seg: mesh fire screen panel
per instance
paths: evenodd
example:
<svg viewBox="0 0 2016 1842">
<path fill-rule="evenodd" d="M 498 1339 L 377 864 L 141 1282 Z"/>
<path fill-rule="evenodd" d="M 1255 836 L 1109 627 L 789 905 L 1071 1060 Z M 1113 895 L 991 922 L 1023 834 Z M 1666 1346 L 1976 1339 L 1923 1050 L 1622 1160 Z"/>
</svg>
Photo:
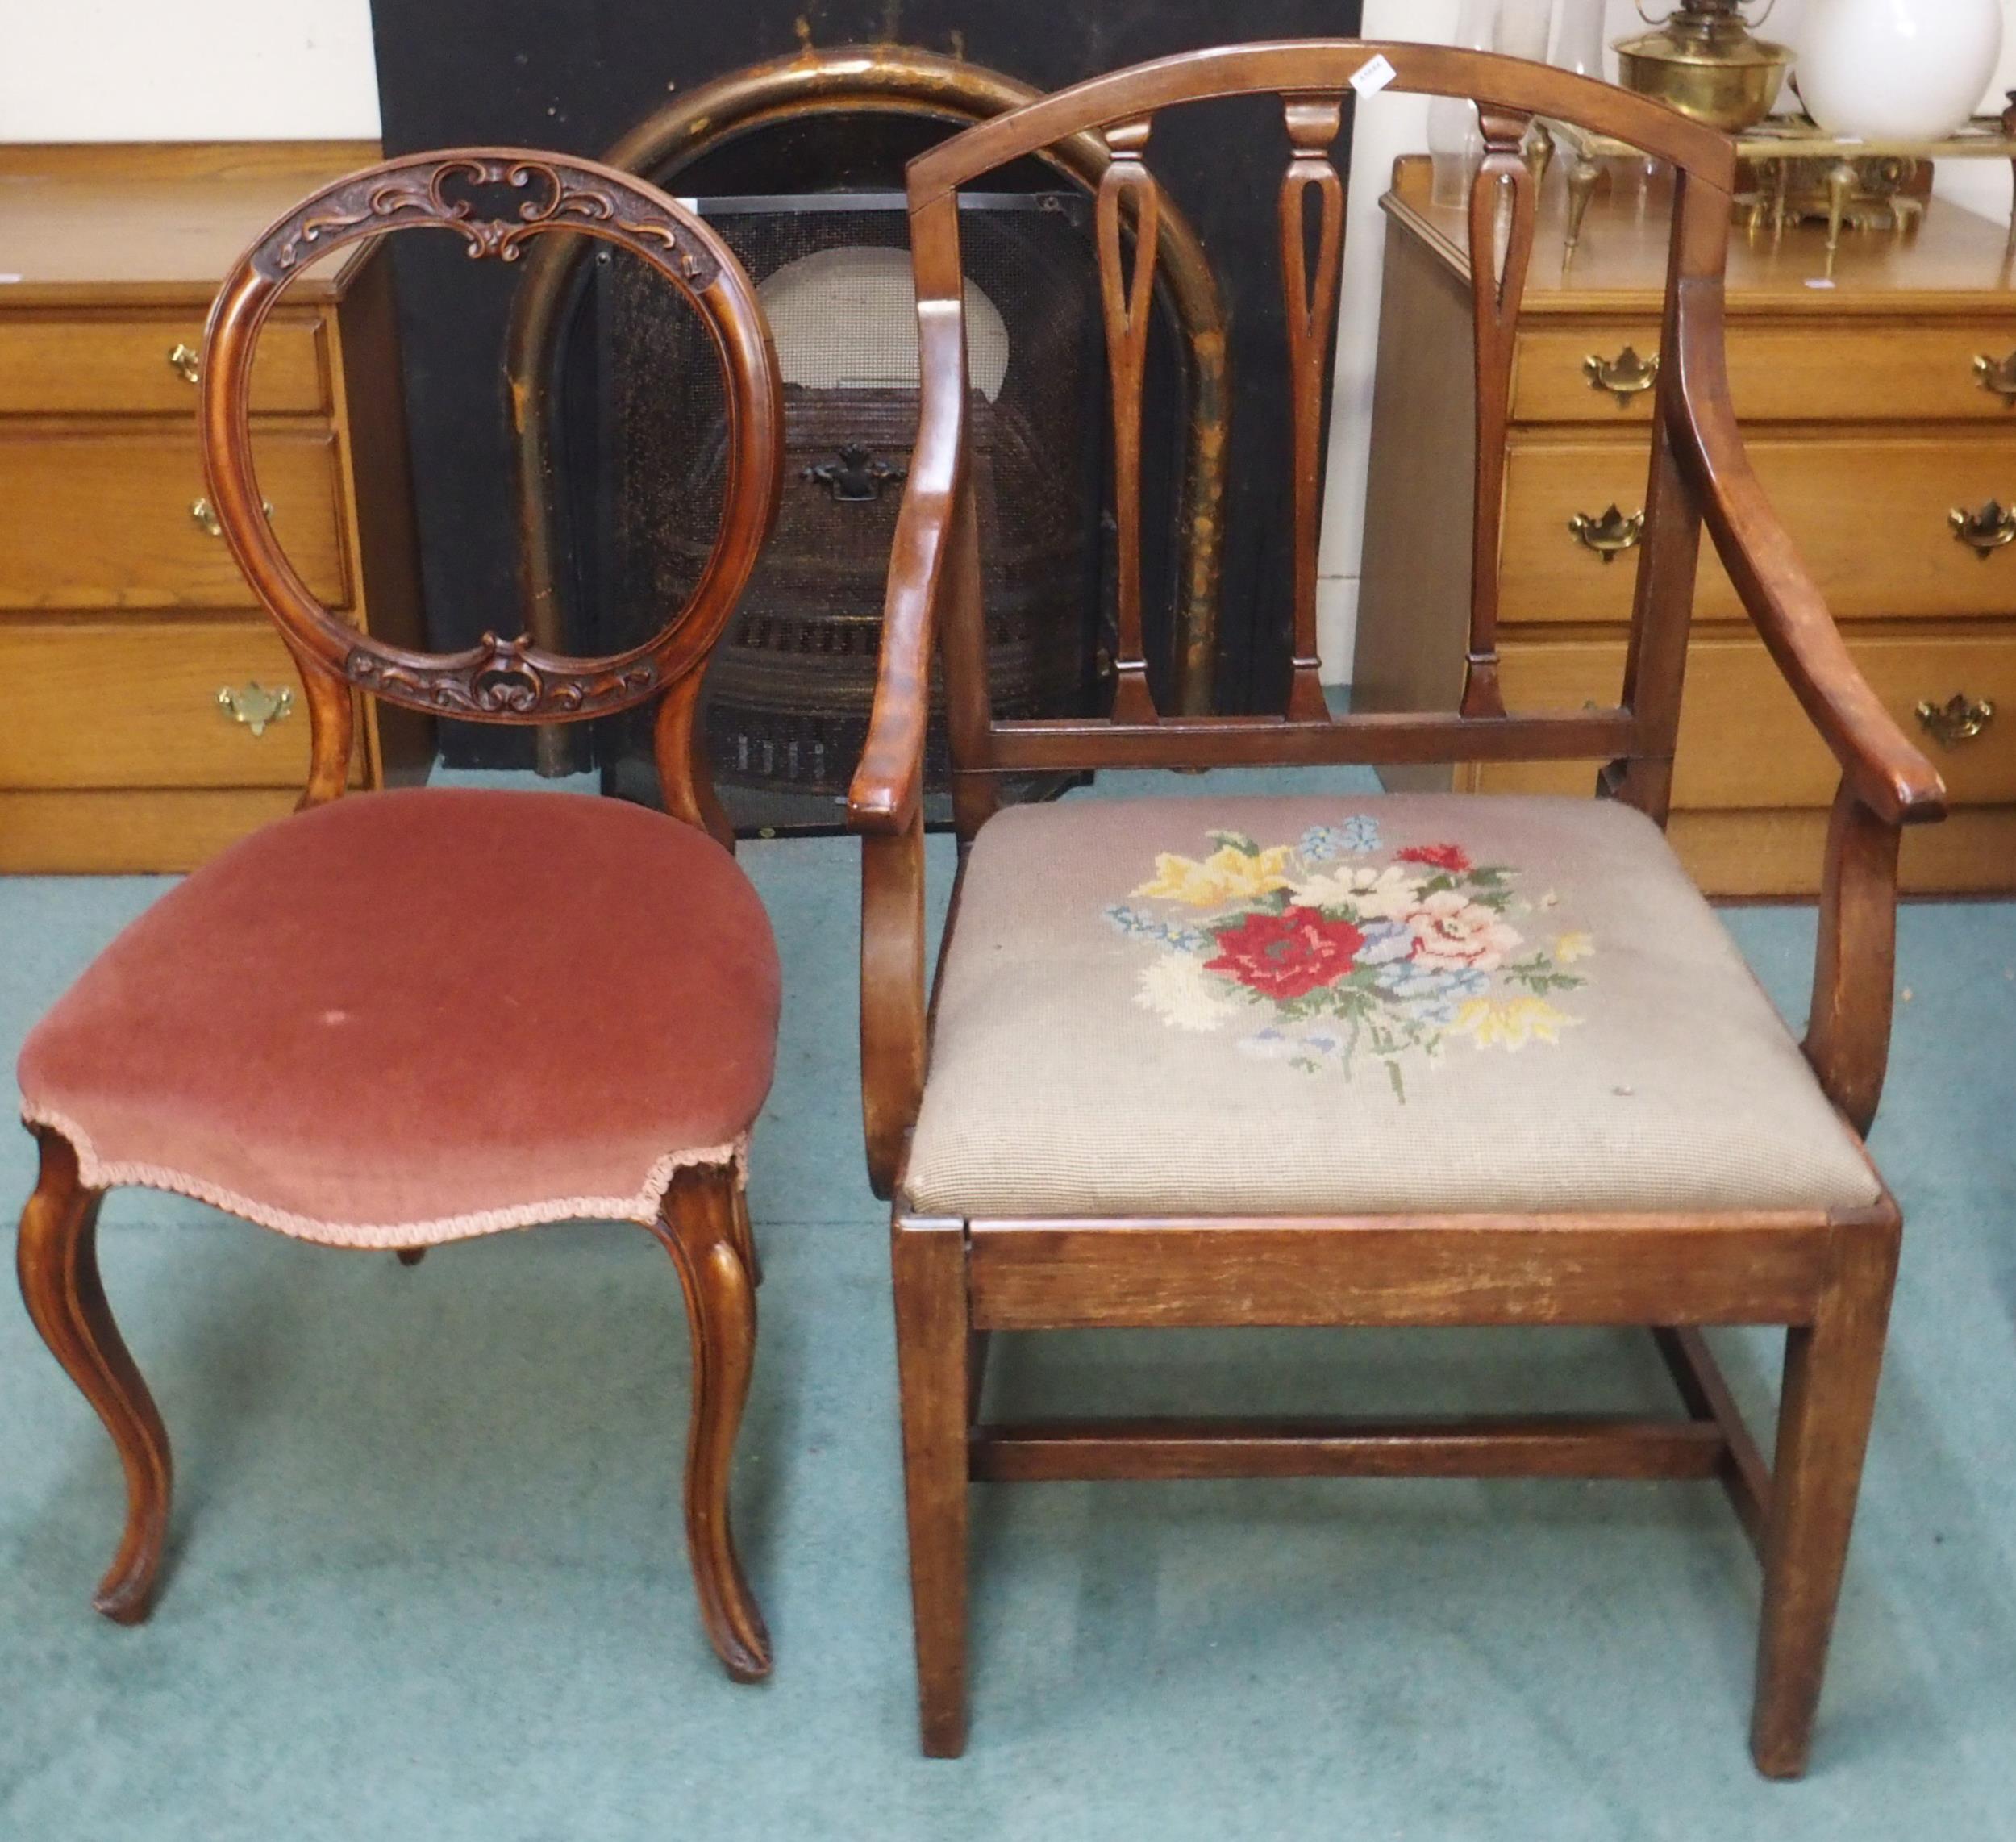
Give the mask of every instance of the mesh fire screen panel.
<svg viewBox="0 0 2016 1842">
<path fill-rule="evenodd" d="M 739 828 L 832 827 L 864 738 L 878 652 L 884 580 L 918 411 L 915 318 L 902 197 L 879 194 L 702 200 L 699 209 L 735 249 L 762 292 L 785 384 L 786 477 L 774 537 L 708 677 L 706 735 L 719 788 Z M 1082 714 L 1098 700 L 1106 569 L 1102 526 L 1105 373 L 1088 201 L 1079 194 L 982 194 L 961 201 L 980 521 L 994 706 L 1002 716 Z M 694 581 L 715 527 L 723 433 L 713 362 L 695 319 L 621 265 L 598 264 L 595 294 L 601 441 L 598 556 L 598 647 L 619 648 Z M 597 740 L 607 786 L 631 798 L 656 798 L 647 731 L 637 719 L 614 719 Z M 935 718 L 927 765 L 930 787 L 942 793 L 948 768 L 942 718 Z"/>
</svg>

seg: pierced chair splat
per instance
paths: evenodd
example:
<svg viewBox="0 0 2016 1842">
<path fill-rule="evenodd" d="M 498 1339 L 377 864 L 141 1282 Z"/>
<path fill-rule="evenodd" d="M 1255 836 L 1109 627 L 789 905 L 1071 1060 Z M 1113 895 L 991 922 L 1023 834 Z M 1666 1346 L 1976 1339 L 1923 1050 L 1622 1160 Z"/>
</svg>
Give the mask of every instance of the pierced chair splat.
<svg viewBox="0 0 2016 1842">
<path fill-rule="evenodd" d="M 893 1203 L 892 1241 L 914 1625 L 924 1750 L 956 1755 L 965 1744 L 968 1500 L 976 1481 L 1401 1475 L 1718 1479 L 1754 1538 L 1764 1578 L 1751 1745 L 1760 1770 L 1781 1777 L 1805 1769 L 1881 1365 L 1901 1216 L 1864 1149 L 1888 1052 L 1898 828 L 1943 816 L 1944 788 L 1864 684 L 1751 470 L 1730 407 L 1720 315 L 1735 157 L 1726 139 L 1640 97 L 1535 64 L 1414 44 L 1329 40 L 1222 47 L 1100 77 L 969 130 L 912 161 L 908 179 L 923 359 L 920 426 L 892 557 L 875 719 L 850 803 L 863 842 L 862 1073 L 869 1173 Z M 1155 710 L 1140 651 L 1137 572 L 1120 555 L 1118 686 L 1106 719 L 998 720 L 987 692 L 961 323 L 958 189 L 1064 135 L 1102 133 L 1112 149 L 1097 252 L 1110 342 L 1119 537 L 1138 544 L 1138 359 L 1127 334 L 1152 278 L 1158 193 L 1148 159 L 1158 110 L 1255 92 L 1277 98 L 1289 153 L 1279 204 L 1293 415 L 1293 670 L 1279 713 L 1195 718 Z M 1397 90 L 1475 99 L 1485 149 L 1472 195 L 1477 516 L 1463 690 L 1450 711 L 1332 716 L 1320 694 L 1314 606 L 1322 410 L 1343 252 L 1343 184 L 1331 157 L 1361 69 L 1378 58 Z M 1664 159 L 1677 174 L 1672 257 L 1637 594 L 1620 695 L 1607 707 L 1508 712 L 1497 669 L 1498 523 L 1514 341 L 1531 252 L 1537 185 L 1520 148 L 1536 116 L 1578 122 Z M 1677 1386 L 1677 1415 L 1411 1421 L 1068 1420 L 995 1424 L 979 1412 L 989 1333 L 1106 1327 L 1613 1325 L 1649 1330 Z M 1841 767 L 1810 1026 L 1795 1042 L 1664 839 L 1699 540 L 1705 523 L 1762 637 Z M 998 811 L 1002 777 L 1036 772 L 1489 761 L 1588 761 L 1593 800 L 1450 796 L 1089 798 Z M 961 863 L 935 990 L 927 984 L 918 795 L 933 662 L 943 665 Z M 1727 1323 L 1783 1327 L 1787 1342 L 1776 1457 L 1767 1466 L 1702 1333 Z"/>
<path fill-rule="evenodd" d="M 127 1532 L 96 1602 L 113 1619 L 136 1623 L 151 1609 L 169 1515 L 172 1468 L 163 1421 L 111 1319 L 93 1248 L 101 1198 L 124 1184 L 177 1191 L 276 1231 L 331 1247 L 397 1252 L 409 1265 L 435 1244 L 575 1218 L 635 1221 L 671 1253 L 690 1318 L 694 1378 L 684 1496 L 689 1552 L 707 1636 L 731 1676 L 766 1675 L 770 1643 L 731 1534 L 728 1472 L 754 1356 L 756 1253 L 743 1191 L 749 1134 L 772 1080 L 779 998 L 778 960 L 762 904 L 736 862 L 693 736 L 701 674 L 768 537 L 781 479 L 781 384 L 755 291 L 727 248 L 694 216 L 636 178 L 585 162 L 509 148 L 421 154 L 361 171 L 303 201 L 246 253 L 216 299 L 202 359 L 202 429 L 210 498 L 223 536 L 298 663 L 312 727 L 312 768 L 298 812 L 235 845 L 173 889 L 113 942 L 29 1036 L 19 1064 L 25 1119 L 40 1142 L 41 1179 L 20 1225 L 19 1275 L 33 1321 L 111 1432 L 127 1475 Z M 261 515 L 247 408 L 257 338 L 286 284 L 322 254 L 420 228 L 460 236 L 472 256 L 513 261 L 531 240 L 558 231 L 616 245 L 656 271 L 706 323 L 720 366 L 727 425 L 721 523 L 694 590 L 649 640 L 616 657 L 574 659 L 495 635 L 452 656 L 407 651 L 358 631 L 313 596 Z M 411 788 L 344 799 L 358 698 L 485 723 L 549 723 L 652 704 L 666 814 L 602 799 L 493 790 Z"/>
</svg>

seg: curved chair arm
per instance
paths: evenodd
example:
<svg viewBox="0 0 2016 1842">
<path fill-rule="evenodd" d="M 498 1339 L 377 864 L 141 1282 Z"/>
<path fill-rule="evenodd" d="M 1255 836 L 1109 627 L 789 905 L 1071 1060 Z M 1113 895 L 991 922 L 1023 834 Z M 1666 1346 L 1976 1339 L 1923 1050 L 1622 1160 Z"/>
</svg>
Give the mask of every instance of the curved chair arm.
<svg viewBox="0 0 2016 1842">
<path fill-rule="evenodd" d="M 964 482 L 965 404 L 963 312 L 958 303 L 927 298 L 918 306 L 921 382 L 918 430 L 896 528 L 887 580 L 878 674 L 866 741 L 849 792 L 849 824 L 862 833 L 898 834 L 908 827 L 921 802 L 931 656 L 935 641 L 938 598 L 950 577 L 957 496 Z"/>
<path fill-rule="evenodd" d="M 892 1194 L 906 1140 L 922 1098 L 927 1025 L 923 886 L 923 778 L 939 598 L 952 577 L 957 516 L 965 481 L 965 371 L 962 310 L 957 302 L 927 299 L 919 304 L 922 390 L 918 434 L 898 521 L 887 585 L 878 674 L 867 741 L 849 791 L 849 824 L 863 836 L 860 1043 L 864 1117 L 871 1179 L 878 1196 Z"/>
<path fill-rule="evenodd" d="M 1946 788 L 1930 761 L 1913 744 L 1871 690 L 1848 652 L 1819 590 L 1754 473 L 1731 408 L 1722 347 L 1718 283 L 1714 302 L 1679 314 L 1678 388 L 1671 398 L 1681 412 L 1673 437 L 1722 562 L 1772 656 L 1842 766 L 1844 777 L 1870 811 L 1893 825 L 1933 822 L 1947 815 Z M 1681 282 L 1683 290 L 1699 290 L 1703 283 Z"/>
<path fill-rule="evenodd" d="M 1722 341 L 1720 283 L 1681 282 L 1672 437 L 1721 558 L 1769 652 L 1841 765 L 1842 777 L 1827 829 L 1814 990 L 1804 1051 L 1831 1099 L 1860 1132 L 1867 1133 L 1876 1112 L 1885 1075 L 1893 1006 L 1897 869 L 1901 826 L 1937 821 L 1947 815 L 1947 790 L 1931 762 L 1911 743 L 1870 688 L 1843 641 L 1825 602 L 1754 473 L 1731 406 Z"/>
</svg>

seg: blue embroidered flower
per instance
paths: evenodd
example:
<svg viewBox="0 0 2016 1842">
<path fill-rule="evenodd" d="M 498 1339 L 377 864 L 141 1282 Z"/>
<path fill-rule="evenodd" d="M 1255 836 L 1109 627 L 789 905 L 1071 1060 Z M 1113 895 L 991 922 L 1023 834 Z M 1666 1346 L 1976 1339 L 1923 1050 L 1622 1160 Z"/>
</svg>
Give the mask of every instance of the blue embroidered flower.
<svg viewBox="0 0 2016 1842">
<path fill-rule="evenodd" d="M 1397 1000 L 1410 1002 L 1448 998 L 1457 1000 L 1485 995 L 1491 985 L 1488 974 L 1471 968 L 1435 969 L 1410 960 L 1383 966 L 1377 978 L 1381 987 Z"/>
<path fill-rule="evenodd" d="M 1213 937 L 1202 929 L 1174 924 L 1124 904 L 1110 906 L 1103 912 L 1110 924 L 1127 937 L 1156 942 L 1183 952 L 1200 953 L 1211 950 Z"/>
<path fill-rule="evenodd" d="M 1446 1028 L 1456 1022 L 1461 1004 L 1470 998 L 1485 996 L 1491 986 L 1489 976 L 1473 969 L 1431 969 L 1416 962 L 1400 962 L 1381 969 L 1377 981 L 1382 990 L 1419 1023 Z"/>
<path fill-rule="evenodd" d="M 1378 921 L 1362 925 L 1364 944 L 1356 956 L 1358 964 L 1382 967 L 1407 960 L 1414 952 L 1414 936 L 1411 929 L 1404 922 Z"/>
<path fill-rule="evenodd" d="M 1311 864 L 1331 861 L 1341 856 L 1368 854 L 1380 849 L 1380 833 L 1377 821 L 1364 815 L 1354 815 L 1339 825 L 1311 827 L 1303 833 L 1297 848 L 1304 860 Z"/>
</svg>

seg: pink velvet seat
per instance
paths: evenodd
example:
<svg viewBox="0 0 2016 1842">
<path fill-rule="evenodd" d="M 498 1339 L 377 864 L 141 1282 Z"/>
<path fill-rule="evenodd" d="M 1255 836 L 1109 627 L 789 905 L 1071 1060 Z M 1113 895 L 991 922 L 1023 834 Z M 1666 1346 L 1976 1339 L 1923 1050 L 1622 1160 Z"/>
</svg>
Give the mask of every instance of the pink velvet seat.
<svg viewBox="0 0 2016 1842">
<path fill-rule="evenodd" d="M 620 802 L 535 793 L 442 790 L 394 792 L 343 800 L 260 831 L 198 871 L 125 930 L 30 1036 L 19 1064 L 25 1117 L 68 1138 L 90 1187 L 140 1185 L 184 1193 L 289 1234 L 342 1246 L 408 1247 L 577 1216 L 652 1223 L 677 1168 L 738 1161 L 771 1079 L 780 982 L 773 941 L 760 901 L 727 851 L 695 827 Z"/>
</svg>

